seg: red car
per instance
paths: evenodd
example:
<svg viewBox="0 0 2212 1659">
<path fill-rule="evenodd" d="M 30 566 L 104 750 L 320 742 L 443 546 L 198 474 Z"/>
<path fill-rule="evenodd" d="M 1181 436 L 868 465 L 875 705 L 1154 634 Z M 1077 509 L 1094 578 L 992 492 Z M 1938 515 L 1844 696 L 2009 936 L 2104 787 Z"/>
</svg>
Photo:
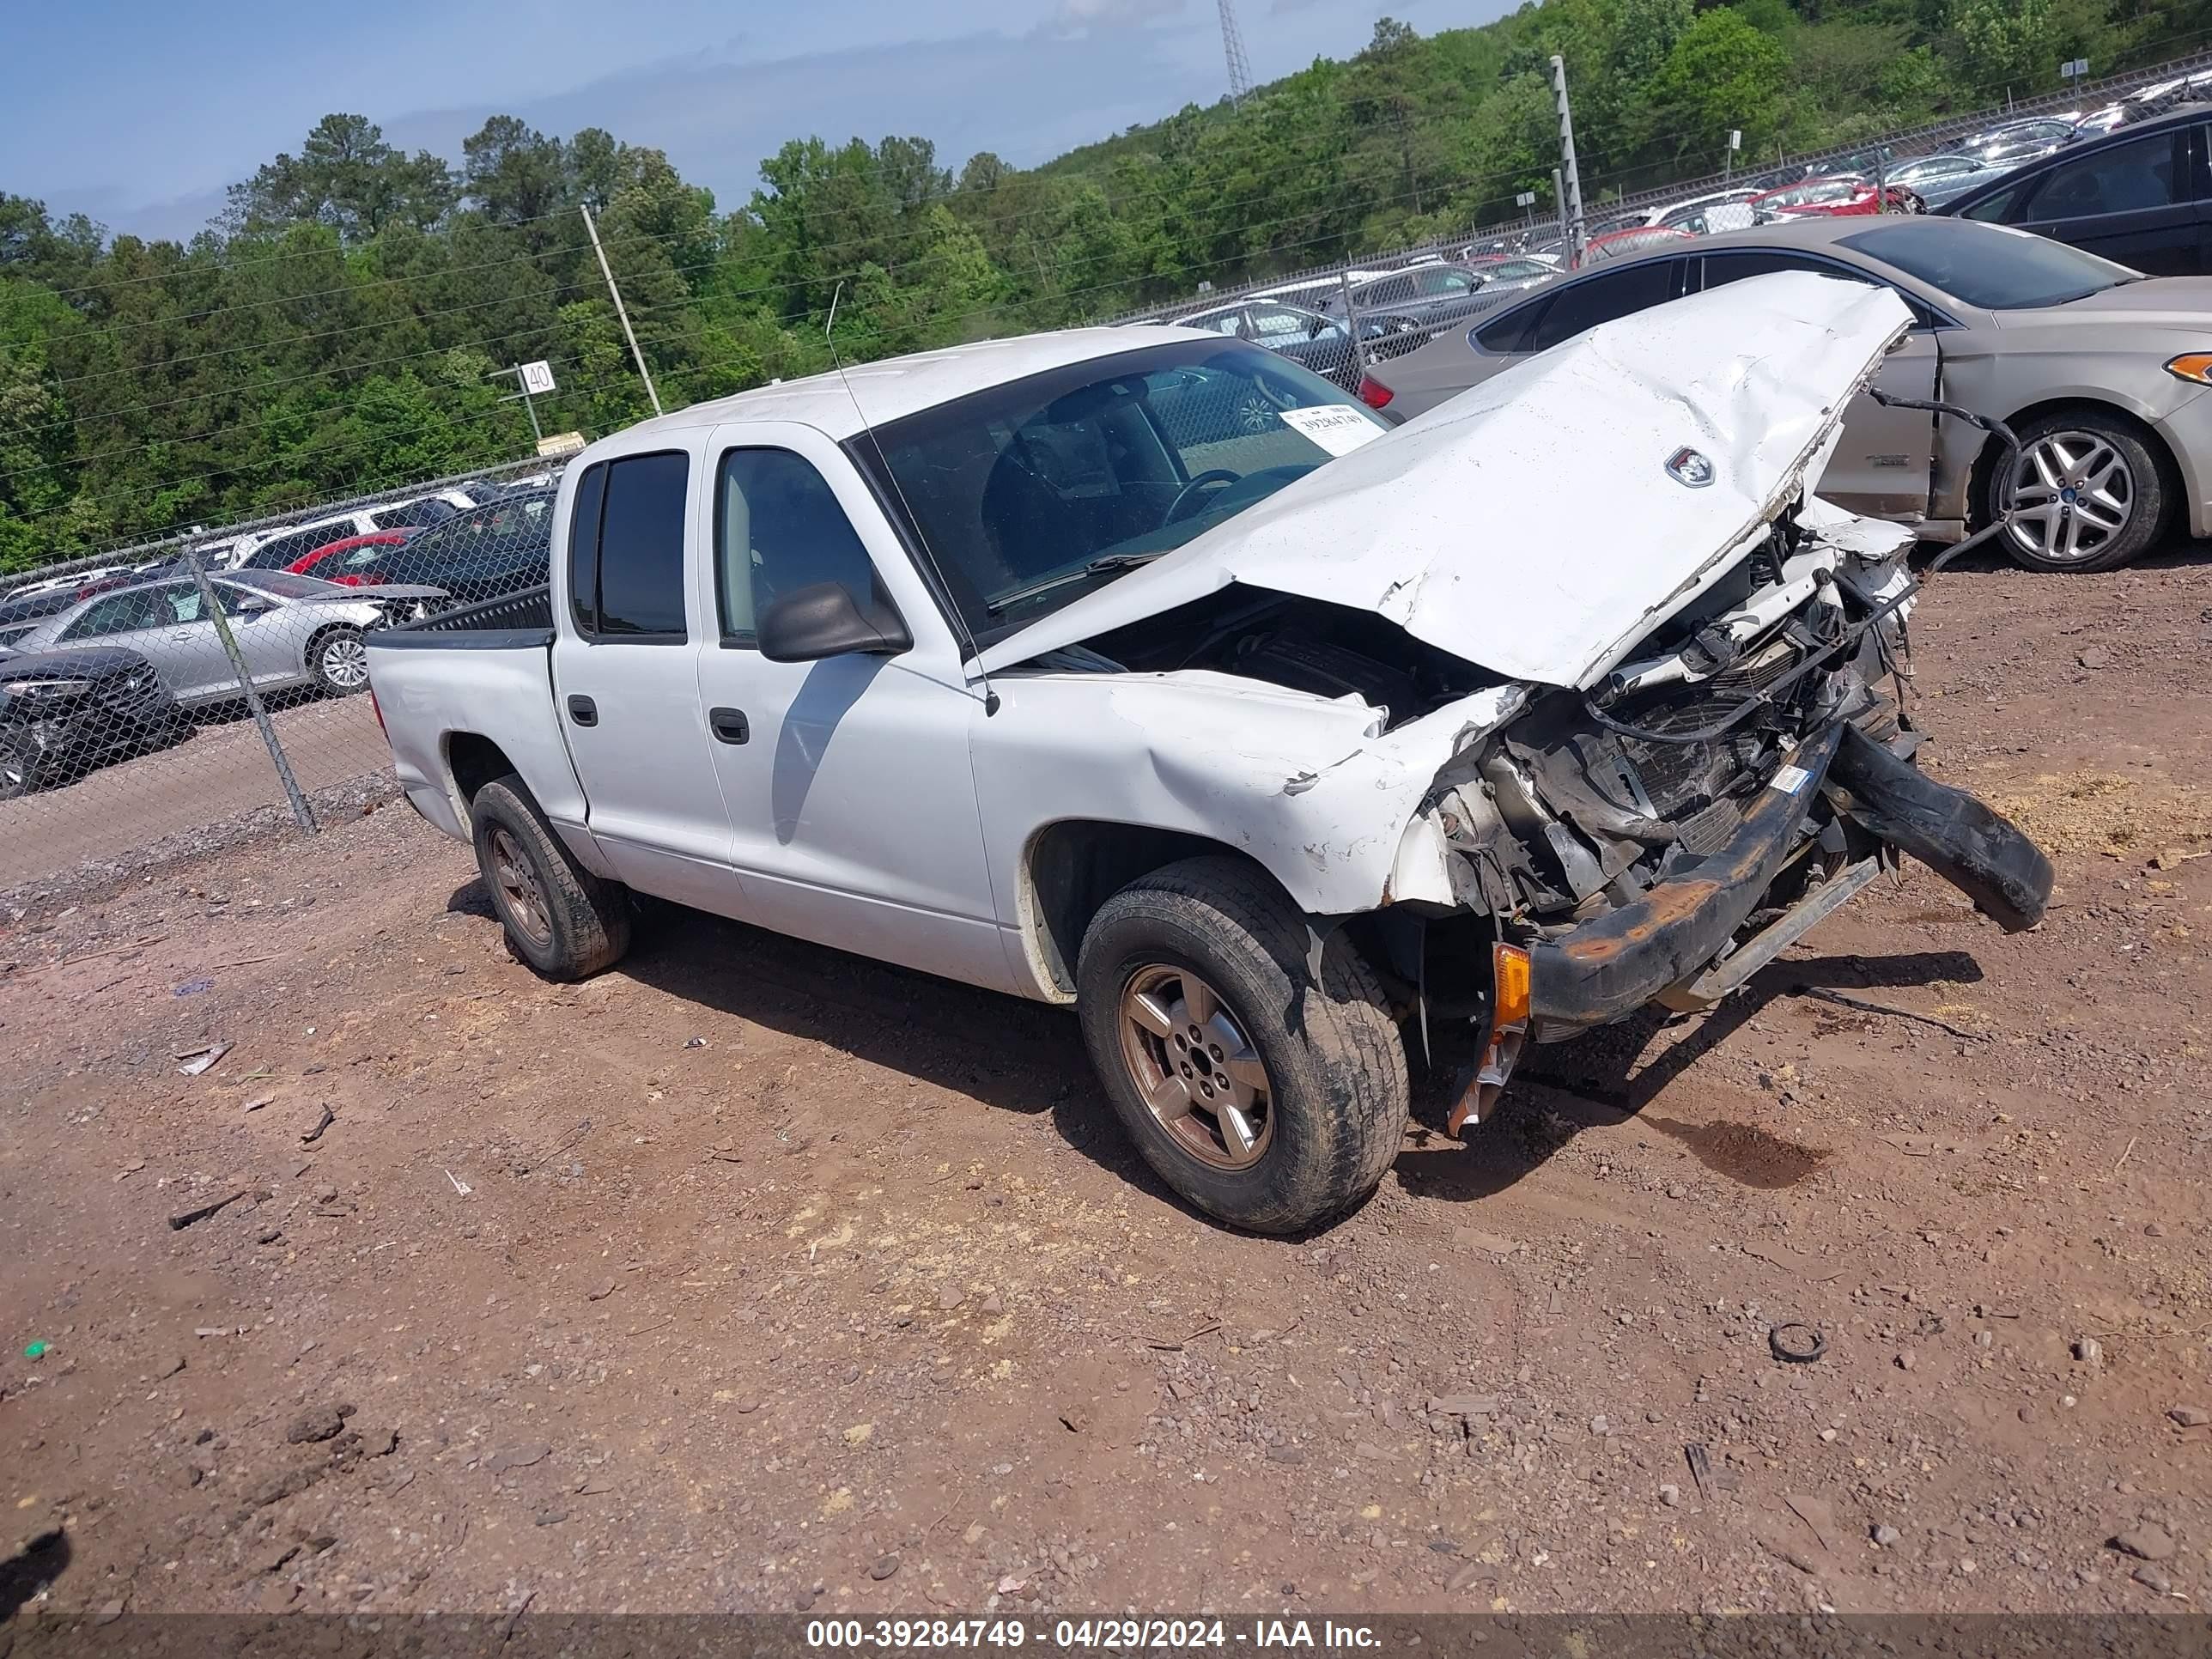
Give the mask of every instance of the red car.
<svg viewBox="0 0 2212 1659">
<path fill-rule="evenodd" d="M 314 549 L 286 567 L 291 573 L 315 576 L 343 586 L 376 586 L 382 580 L 376 569 L 394 549 L 404 546 L 415 532 L 398 529 L 350 536 Z"/>
<path fill-rule="evenodd" d="M 1878 212 L 1876 185 L 1864 177 L 1845 175 L 1807 180 L 1752 198 L 1747 204 L 1758 222 L 1770 222 L 1776 218 L 1873 215 Z M 1887 212 L 1925 212 L 1925 205 L 1917 195 L 1900 185 L 1887 186 Z"/>
<path fill-rule="evenodd" d="M 1691 239 L 1692 232 L 1678 227 L 1635 226 L 1598 235 L 1587 242 L 1582 263 L 1586 265 L 1626 254 L 1639 253 L 1677 241 Z"/>
</svg>

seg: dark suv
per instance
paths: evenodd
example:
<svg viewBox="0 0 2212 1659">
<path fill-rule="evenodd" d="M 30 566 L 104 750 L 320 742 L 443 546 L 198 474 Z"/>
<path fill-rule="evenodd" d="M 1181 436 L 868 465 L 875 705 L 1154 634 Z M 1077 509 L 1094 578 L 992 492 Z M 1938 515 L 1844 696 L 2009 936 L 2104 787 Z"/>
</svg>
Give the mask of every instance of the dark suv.
<svg viewBox="0 0 2212 1659">
<path fill-rule="evenodd" d="M 2081 140 L 1963 195 L 1937 210 L 1945 215 L 2012 226 L 2062 240 L 2153 276 L 2192 276 L 2212 270 L 2212 176 L 2208 175 L 2208 124 L 2212 124 L 2212 105 L 2197 103 L 2099 137 Z"/>
</svg>

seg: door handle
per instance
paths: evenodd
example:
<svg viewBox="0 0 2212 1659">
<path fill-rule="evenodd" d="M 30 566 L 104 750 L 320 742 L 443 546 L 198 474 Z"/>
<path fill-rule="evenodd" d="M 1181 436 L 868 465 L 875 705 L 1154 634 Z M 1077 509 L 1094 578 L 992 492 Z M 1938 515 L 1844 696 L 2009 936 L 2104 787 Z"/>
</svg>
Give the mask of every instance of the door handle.
<svg viewBox="0 0 2212 1659">
<path fill-rule="evenodd" d="M 717 707 L 708 710 L 710 728 L 717 739 L 726 744 L 742 744 L 749 741 L 750 731 L 747 717 L 741 710 L 726 707 Z"/>
<path fill-rule="evenodd" d="M 587 696 L 572 695 L 567 700 L 568 711 L 574 723 L 580 726 L 596 726 L 599 717 L 594 700 Z"/>
</svg>

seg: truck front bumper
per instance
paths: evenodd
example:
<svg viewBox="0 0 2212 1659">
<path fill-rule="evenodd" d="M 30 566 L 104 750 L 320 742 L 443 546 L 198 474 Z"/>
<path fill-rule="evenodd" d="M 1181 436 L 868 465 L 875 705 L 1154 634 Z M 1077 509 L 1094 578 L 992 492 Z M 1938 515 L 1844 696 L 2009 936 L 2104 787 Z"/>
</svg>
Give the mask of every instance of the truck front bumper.
<svg viewBox="0 0 2212 1659">
<path fill-rule="evenodd" d="M 1937 782 L 1852 725 L 1839 723 L 1804 741 L 1787 759 L 1728 843 L 1654 885 L 1638 900 L 1568 933 L 1529 943 L 1529 1012 L 1534 1034 L 1547 1037 L 1619 1020 L 1690 981 L 1718 957 L 1756 909 L 1801 842 L 1806 815 L 1823 794 L 1832 810 L 1856 821 L 1877 840 L 1926 862 L 2009 932 L 2032 927 L 2040 919 L 2051 887 L 2051 868 L 2041 851 L 2018 829 L 1966 792 Z"/>
</svg>

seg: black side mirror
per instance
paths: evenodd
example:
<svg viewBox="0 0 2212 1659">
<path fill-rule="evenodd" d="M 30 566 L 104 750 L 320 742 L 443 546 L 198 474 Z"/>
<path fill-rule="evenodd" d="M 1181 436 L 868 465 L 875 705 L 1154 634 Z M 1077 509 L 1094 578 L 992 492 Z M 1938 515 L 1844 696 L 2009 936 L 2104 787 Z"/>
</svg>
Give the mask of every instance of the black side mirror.
<svg viewBox="0 0 2212 1659">
<path fill-rule="evenodd" d="M 757 622 L 756 641 L 763 659 L 778 662 L 807 662 L 848 653 L 896 655 L 912 648 L 912 637 L 902 618 L 885 603 L 861 602 L 841 582 L 813 584 L 775 599 Z"/>
</svg>

